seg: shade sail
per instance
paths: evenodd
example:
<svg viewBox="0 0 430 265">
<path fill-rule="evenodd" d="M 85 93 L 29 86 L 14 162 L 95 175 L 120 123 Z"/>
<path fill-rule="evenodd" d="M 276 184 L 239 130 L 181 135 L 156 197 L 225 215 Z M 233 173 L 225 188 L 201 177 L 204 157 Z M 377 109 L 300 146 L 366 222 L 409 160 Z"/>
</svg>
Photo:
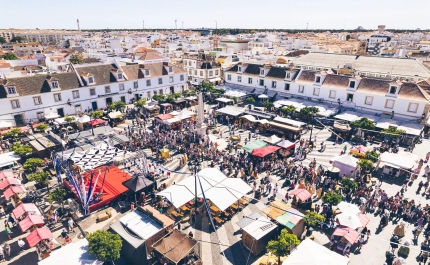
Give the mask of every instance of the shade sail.
<svg viewBox="0 0 430 265">
<path fill-rule="evenodd" d="M 343 213 L 356 214 L 360 213 L 360 212 L 359 208 L 356 205 L 346 202 L 343 201 L 337 205 L 337 208 Z"/>
<path fill-rule="evenodd" d="M 25 193 L 26 192 L 22 186 L 11 186 L 11 187 L 4 191 L 4 196 L 7 200 L 8 199 L 14 195 L 15 194 Z"/>
<path fill-rule="evenodd" d="M 167 198 L 176 208 L 178 208 L 182 206 L 188 202 L 194 199 L 194 193 L 191 192 L 187 187 L 178 185 L 175 184 L 162 191 L 156 194 L 159 196 L 163 196 Z"/>
<path fill-rule="evenodd" d="M 273 135 L 271 136 L 264 141 L 267 142 L 271 144 L 275 144 L 279 143 L 282 139 L 276 136 L 277 135 Z"/>
<path fill-rule="evenodd" d="M 205 198 L 210 199 L 212 203 L 213 203 L 222 211 L 226 210 L 228 207 L 235 203 L 239 199 L 227 188 L 217 187 L 213 187 L 205 192 Z"/>
<path fill-rule="evenodd" d="M 255 149 L 252 151 L 252 155 L 260 157 L 265 157 L 265 156 L 275 152 L 281 148 L 282 147 L 276 146 L 268 146 L 264 147 Z"/>
<path fill-rule="evenodd" d="M 37 245 L 41 240 L 46 239 L 52 239 L 53 237 L 53 236 L 49 228 L 45 227 L 44 228 L 40 228 L 36 229 L 27 236 L 26 239 L 29 246 L 31 248 Z"/>
<path fill-rule="evenodd" d="M 93 120 L 89 123 L 94 126 L 102 124 L 103 124 L 106 122 L 102 119 L 97 119 Z"/>
<path fill-rule="evenodd" d="M 334 117 L 334 118 L 347 121 L 352 122 L 356 120 L 360 119 L 360 118 L 356 113 L 347 111 L 346 112 L 339 114 L 335 116 Z"/>
<path fill-rule="evenodd" d="M 243 229 L 245 227 L 250 224 L 254 222 L 254 220 L 258 220 L 259 218 L 263 217 L 263 216 L 256 212 L 254 212 L 248 215 L 249 216 L 244 216 L 244 218 L 243 218 L 237 222 L 236 223 L 239 227 Z"/>
<path fill-rule="evenodd" d="M 336 228 L 333 234 L 333 235 L 337 236 L 341 236 L 345 238 L 349 243 L 354 244 L 360 235 L 360 233 L 353 229 L 349 227 L 344 226 L 340 226 Z"/>
<path fill-rule="evenodd" d="M 137 192 L 147 187 L 148 187 L 152 186 L 154 182 L 151 180 L 144 177 L 137 177 L 128 180 L 123 183 L 123 185 L 133 192 Z"/>
<path fill-rule="evenodd" d="M 216 184 L 216 187 L 224 187 L 228 188 L 233 195 L 235 195 L 236 198 L 240 198 L 251 191 L 252 191 L 252 187 L 250 186 L 240 178 L 227 178 L 223 180 L 222 179 L 222 183 Z M 209 179 L 207 177 L 207 180 L 211 181 L 212 179 L 213 178 Z"/>
<path fill-rule="evenodd" d="M 287 150 L 295 147 L 295 143 L 291 142 L 287 140 L 282 140 L 281 142 L 277 143 L 277 146 L 279 146 L 285 149 L 287 149 Z"/>
<path fill-rule="evenodd" d="M 188 237 L 177 230 L 173 230 L 171 233 L 167 235 L 163 238 L 158 241 L 153 245 L 153 249 L 171 261 L 177 264 L 189 254 L 194 248 L 197 243 L 197 241 L 193 239 Z"/>
<path fill-rule="evenodd" d="M 25 203 L 21 204 L 14 209 L 13 210 L 12 212 L 15 218 L 19 218 L 20 217 L 27 212 L 38 212 L 37 208 L 36 208 L 35 204 L 31 203 Z"/>
<path fill-rule="evenodd" d="M 294 195 L 296 196 L 303 201 L 305 201 L 313 196 L 306 190 L 304 189 L 297 189 L 295 190 L 291 192 L 290 191 L 290 195 Z"/>
<path fill-rule="evenodd" d="M 349 258 L 343 256 L 319 244 L 308 238 L 303 241 L 300 244 L 288 257 L 281 265 L 347 265 L 349 261 Z"/>
<path fill-rule="evenodd" d="M 36 214 L 34 215 L 29 215 L 21 221 L 20 220 L 19 225 L 20 227 L 22 232 L 24 233 L 34 225 L 42 225 L 45 223 L 42 216 Z"/>
<path fill-rule="evenodd" d="M 8 186 L 13 185 L 19 185 L 21 184 L 20 180 L 17 179 L 12 177 L 7 177 L 9 178 L 2 179 L 4 180 L 0 182 L 0 189 L 3 190 L 7 188 Z"/>
<path fill-rule="evenodd" d="M 255 149 L 267 146 L 267 144 L 262 140 L 258 139 L 258 140 L 251 142 L 241 148 L 244 149 L 246 152 L 251 153 Z"/>
</svg>

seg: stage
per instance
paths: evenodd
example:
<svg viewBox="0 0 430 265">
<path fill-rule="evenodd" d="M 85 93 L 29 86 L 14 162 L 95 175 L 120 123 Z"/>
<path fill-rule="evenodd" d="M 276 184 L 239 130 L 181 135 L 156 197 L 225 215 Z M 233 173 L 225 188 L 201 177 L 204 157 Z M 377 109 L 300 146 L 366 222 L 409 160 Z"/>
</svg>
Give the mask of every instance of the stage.
<svg viewBox="0 0 430 265">
<path fill-rule="evenodd" d="M 93 198 L 94 198 L 99 194 L 103 184 L 103 180 L 105 176 L 103 190 L 101 194 L 94 203 L 89 206 L 91 212 L 99 209 L 110 204 L 113 201 L 117 199 L 124 193 L 129 190 L 122 183 L 127 180 L 133 178 L 127 173 L 115 166 L 102 166 L 92 170 L 82 173 L 84 180 L 86 192 L 87 194 L 90 185 L 91 179 L 91 172 L 93 172 L 93 187 L 100 170 L 100 175 L 95 188 Z M 68 189 L 74 193 L 74 195 L 78 202 L 80 202 L 79 197 L 75 189 L 71 183 L 66 178 L 64 181 L 64 186 Z M 80 186 L 77 187 L 80 189 Z"/>
</svg>

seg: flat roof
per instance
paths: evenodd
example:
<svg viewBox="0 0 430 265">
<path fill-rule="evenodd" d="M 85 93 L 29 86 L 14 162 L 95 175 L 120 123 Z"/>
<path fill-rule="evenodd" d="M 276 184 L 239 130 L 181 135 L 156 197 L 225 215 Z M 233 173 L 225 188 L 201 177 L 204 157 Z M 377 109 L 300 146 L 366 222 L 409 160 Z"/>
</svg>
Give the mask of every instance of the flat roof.
<svg viewBox="0 0 430 265">
<path fill-rule="evenodd" d="M 141 238 L 141 239 L 146 240 L 150 238 L 155 234 L 160 231 L 164 227 L 162 225 L 151 218 L 140 210 L 135 210 L 137 211 L 133 211 L 119 219 L 121 224 Z"/>
</svg>

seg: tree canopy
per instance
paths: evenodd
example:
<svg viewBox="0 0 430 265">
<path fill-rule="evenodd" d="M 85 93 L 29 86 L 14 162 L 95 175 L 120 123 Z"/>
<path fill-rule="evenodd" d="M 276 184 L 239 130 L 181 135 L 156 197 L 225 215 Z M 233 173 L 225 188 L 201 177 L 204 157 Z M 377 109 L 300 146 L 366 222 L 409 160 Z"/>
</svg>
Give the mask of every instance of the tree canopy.
<svg viewBox="0 0 430 265">
<path fill-rule="evenodd" d="M 367 159 L 359 159 L 358 165 L 360 165 L 361 169 L 365 171 L 369 171 L 373 169 L 374 167 L 374 166 L 373 162 Z"/>
<path fill-rule="evenodd" d="M 1 57 L 5 60 L 19 60 L 19 59 L 16 55 L 15 53 L 11 52 L 7 53 L 6 53 Z"/>
<path fill-rule="evenodd" d="M 2 44 L 6 43 L 6 39 L 5 38 L 0 36 L 0 44 Z"/>
<path fill-rule="evenodd" d="M 47 186 L 49 182 L 49 175 L 48 173 L 44 171 L 39 171 L 41 172 L 36 172 L 28 175 L 27 178 L 30 181 L 34 181 L 38 184 L 43 186 Z"/>
<path fill-rule="evenodd" d="M 161 103 L 165 102 L 166 101 L 166 97 L 165 95 L 157 94 L 153 96 L 153 100 L 157 101 Z"/>
<path fill-rule="evenodd" d="M 111 110 L 115 110 L 118 111 L 126 108 L 126 104 L 122 101 L 116 101 L 114 102 L 107 107 Z"/>
<path fill-rule="evenodd" d="M 84 58 L 82 53 L 80 52 L 76 52 L 71 55 L 70 54 L 70 58 L 69 61 L 73 64 L 80 64 L 84 63 Z"/>
<path fill-rule="evenodd" d="M 18 142 L 12 144 L 11 149 L 12 151 L 21 156 L 28 155 L 26 154 L 31 154 L 33 150 L 31 146 L 26 144 L 24 145 L 23 145 Z"/>
<path fill-rule="evenodd" d="M 34 172 L 38 166 L 39 167 L 42 166 L 43 162 L 43 160 L 39 158 L 28 158 L 24 164 L 23 165 L 24 169 L 30 171 L 30 172 Z"/>
<path fill-rule="evenodd" d="M 387 129 L 384 129 L 380 132 L 384 135 L 386 135 L 392 137 L 398 137 L 406 133 L 406 131 L 404 130 L 398 129 L 397 127 L 391 126 Z"/>
<path fill-rule="evenodd" d="M 323 216 L 313 211 L 305 214 L 305 223 L 309 226 L 315 226 L 322 222 L 324 222 L 326 218 Z"/>
<path fill-rule="evenodd" d="M 49 199 L 49 201 L 52 205 L 53 202 L 59 202 L 61 205 L 67 194 L 66 190 L 63 188 L 60 187 L 55 189 L 48 195 Z"/>
<path fill-rule="evenodd" d="M 331 191 L 333 192 L 327 192 L 322 196 L 322 200 L 324 203 L 328 203 L 330 205 L 336 205 L 340 203 L 342 199 L 342 197 L 339 193 L 335 192 Z"/>
<path fill-rule="evenodd" d="M 70 40 L 66 40 L 65 47 L 65 48 L 69 48 L 70 46 Z"/>
<path fill-rule="evenodd" d="M 92 112 L 91 117 L 94 118 L 99 118 L 103 116 L 104 115 L 103 111 L 99 110 L 96 110 Z"/>
<path fill-rule="evenodd" d="M 73 116 L 65 116 L 64 119 L 65 122 L 69 123 L 73 121 L 75 121 L 76 118 Z"/>
<path fill-rule="evenodd" d="M 375 125 L 372 121 L 365 117 L 363 117 L 359 119 L 350 123 L 351 127 L 362 128 L 362 129 L 373 130 L 377 127 Z"/>
<path fill-rule="evenodd" d="M 294 113 L 296 111 L 296 107 L 291 105 L 284 107 L 280 110 L 283 112 L 289 114 Z"/>
<path fill-rule="evenodd" d="M 298 245 L 300 242 L 296 235 L 292 234 L 289 233 L 287 229 L 283 228 L 285 229 L 282 229 L 281 233 L 276 240 L 270 240 L 267 245 L 266 249 L 277 256 L 278 256 L 278 261 L 280 265 L 280 257 L 289 254 L 290 252 L 291 247 Z"/>
<path fill-rule="evenodd" d="M 354 191 L 358 186 L 357 182 L 350 178 L 343 178 L 341 182 L 342 184 L 343 189 L 347 192 L 352 191 Z"/>
<path fill-rule="evenodd" d="M 120 258 L 120 252 L 122 245 L 122 241 L 120 236 L 104 230 L 98 230 L 94 232 L 87 235 L 87 239 L 89 243 L 88 252 L 96 257 L 100 260 L 106 262 L 112 261 Z"/>
<path fill-rule="evenodd" d="M 147 100 L 145 99 L 147 98 L 142 98 L 134 102 L 134 106 L 137 107 L 141 107 L 145 105 Z"/>
<path fill-rule="evenodd" d="M 315 107 L 312 107 L 308 106 L 303 108 L 299 111 L 300 115 L 304 116 L 308 118 L 311 118 L 312 115 L 316 115 L 319 111 L 319 109 Z"/>
<path fill-rule="evenodd" d="M 43 131 L 49 128 L 49 125 L 45 123 L 41 123 L 37 125 L 36 128 L 38 130 Z"/>
<path fill-rule="evenodd" d="M 17 43 L 22 42 L 22 37 L 18 36 L 14 36 L 11 40 L 11 42 L 19 42 Z"/>
</svg>

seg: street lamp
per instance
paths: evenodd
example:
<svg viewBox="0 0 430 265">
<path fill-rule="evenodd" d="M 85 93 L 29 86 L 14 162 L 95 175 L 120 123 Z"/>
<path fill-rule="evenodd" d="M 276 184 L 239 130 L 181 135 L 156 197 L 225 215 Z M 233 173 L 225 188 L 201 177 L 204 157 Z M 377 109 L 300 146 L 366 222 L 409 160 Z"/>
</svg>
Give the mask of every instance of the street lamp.
<svg viewBox="0 0 430 265">
<path fill-rule="evenodd" d="M 189 160 L 188 164 L 189 168 L 193 173 L 194 171 L 195 183 L 195 210 L 197 210 L 198 203 L 197 194 L 197 172 L 200 171 L 201 164 L 198 158 L 196 156 L 196 158 Z"/>
<path fill-rule="evenodd" d="M 310 122 L 310 134 L 309 143 L 312 143 L 313 146 L 312 138 L 313 124 L 314 117 L 314 113 L 315 112 L 311 111 L 312 118 Z"/>
</svg>

